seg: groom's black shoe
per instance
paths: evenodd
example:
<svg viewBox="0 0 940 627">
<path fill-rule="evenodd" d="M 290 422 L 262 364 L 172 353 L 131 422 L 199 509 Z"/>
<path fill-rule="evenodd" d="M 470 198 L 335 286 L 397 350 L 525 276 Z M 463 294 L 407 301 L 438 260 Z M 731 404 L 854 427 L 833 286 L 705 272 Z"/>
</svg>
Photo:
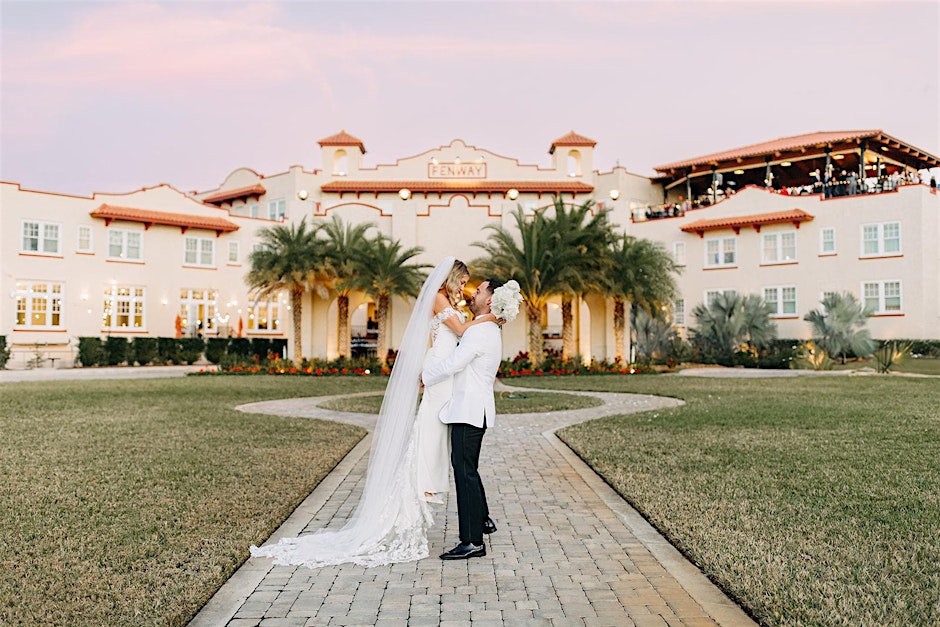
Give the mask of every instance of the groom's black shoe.
<svg viewBox="0 0 940 627">
<path fill-rule="evenodd" d="M 441 560 L 451 560 L 466 559 L 474 557 L 481 557 L 486 555 L 486 549 L 484 544 L 476 545 L 469 543 L 462 543 L 453 549 L 439 556 Z"/>
<path fill-rule="evenodd" d="M 483 534 L 491 534 L 498 530 L 494 522 L 491 518 L 486 518 L 483 523 Z"/>
</svg>

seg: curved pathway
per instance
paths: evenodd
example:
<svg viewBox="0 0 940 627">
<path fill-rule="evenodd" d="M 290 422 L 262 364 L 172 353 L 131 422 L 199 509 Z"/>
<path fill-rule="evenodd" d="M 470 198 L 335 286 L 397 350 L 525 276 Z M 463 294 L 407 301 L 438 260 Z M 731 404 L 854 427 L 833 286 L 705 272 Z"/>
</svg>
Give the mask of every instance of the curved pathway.
<svg viewBox="0 0 940 627">
<path fill-rule="evenodd" d="M 604 406 L 567 411 L 499 416 L 495 427 L 485 435 L 480 467 L 498 531 L 487 538 L 487 557 L 446 563 L 435 556 L 457 543 L 455 498 L 436 511 L 436 524 L 430 532 L 431 557 L 415 562 L 370 568 L 347 564 L 311 570 L 294 566 L 274 566 L 269 558 L 250 558 L 193 619 L 191 626 L 318 625 L 493 625 L 726 626 L 754 625 L 753 621 L 678 552 L 596 474 L 553 435 L 557 428 L 604 416 L 678 406 L 681 401 L 653 396 L 591 392 L 583 394 L 602 398 Z M 358 501 L 371 438 L 365 437 L 270 538 L 268 542 L 343 523 Z M 239 407 L 242 411 L 335 420 L 372 428 L 376 416 L 330 411 L 318 406 L 328 398 L 308 398 L 256 403 Z"/>
</svg>

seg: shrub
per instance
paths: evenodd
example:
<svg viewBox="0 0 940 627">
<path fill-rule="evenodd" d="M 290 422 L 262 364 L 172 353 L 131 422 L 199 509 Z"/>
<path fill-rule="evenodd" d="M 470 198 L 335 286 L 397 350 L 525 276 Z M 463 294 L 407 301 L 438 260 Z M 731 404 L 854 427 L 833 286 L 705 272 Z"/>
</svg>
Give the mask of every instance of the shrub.
<svg viewBox="0 0 940 627">
<path fill-rule="evenodd" d="M 206 347 L 205 342 L 201 337 L 189 337 L 187 338 L 181 338 L 178 340 L 180 348 L 179 353 L 179 359 L 181 363 L 191 364 L 199 359 Z"/>
<path fill-rule="evenodd" d="M 113 366 L 121 364 L 128 360 L 128 353 L 129 343 L 128 339 L 124 337 L 109 336 L 105 339 L 104 348 L 106 365 Z"/>
<path fill-rule="evenodd" d="M 268 352 L 275 352 L 271 340 L 263 337 L 255 337 L 250 339 L 250 355 L 256 356 L 262 360 L 267 359 Z M 281 356 L 279 352 L 277 356 Z"/>
<path fill-rule="evenodd" d="M 232 338 L 229 343 L 227 353 L 230 355 L 247 357 L 250 355 L 251 347 L 251 341 L 247 338 Z"/>
<path fill-rule="evenodd" d="M 133 361 L 141 365 L 146 365 L 152 362 L 157 358 L 158 348 L 158 339 L 147 337 L 136 337 L 133 341 L 131 349 Z"/>
<path fill-rule="evenodd" d="M 105 353 L 102 340 L 98 337 L 78 337 L 78 361 L 83 366 L 90 366 L 103 365 L 105 363 Z"/>
<path fill-rule="evenodd" d="M 832 370 L 834 363 L 825 350 L 812 341 L 807 341 L 800 345 L 794 362 L 794 367 L 801 369 L 810 369 L 819 371 L 824 370 Z"/>
<path fill-rule="evenodd" d="M 912 343 L 903 341 L 885 341 L 872 354 L 878 372 L 886 374 L 896 365 L 911 353 Z"/>
<path fill-rule="evenodd" d="M 226 353 L 229 345 L 229 339 L 213 337 L 207 340 L 205 354 L 207 360 L 214 364 L 218 364 Z"/>
<path fill-rule="evenodd" d="M 11 349 L 7 347 L 7 341 L 6 336 L 0 336 L 0 369 L 5 369 L 6 364 L 7 364 L 11 355 Z"/>
<path fill-rule="evenodd" d="M 175 364 L 181 363 L 180 354 L 180 338 L 160 337 L 157 340 L 157 360 L 159 363 L 166 364 L 171 362 Z"/>
</svg>

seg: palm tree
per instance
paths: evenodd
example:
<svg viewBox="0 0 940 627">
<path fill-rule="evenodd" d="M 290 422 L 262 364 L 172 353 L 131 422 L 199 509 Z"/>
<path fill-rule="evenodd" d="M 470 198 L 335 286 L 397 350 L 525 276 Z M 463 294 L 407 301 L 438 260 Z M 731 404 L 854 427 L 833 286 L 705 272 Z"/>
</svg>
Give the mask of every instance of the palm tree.
<svg viewBox="0 0 940 627">
<path fill-rule="evenodd" d="M 776 326 L 770 319 L 771 307 L 759 296 L 755 294 L 744 296 L 729 291 L 717 295 L 706 304 L 699 304 L 693 310 L 692 314 L 698 325 L 691 329 L 693 341 L 699 344 L 706 353 L 710 353 L 723 362 L 731 363 L 734 354 L 743 350 L 754 350 L 766 347 L 776 336 Z"/>
<path fill-rule="evenodd" d="M 250 269 L 245 280 L 255 293 L 256 300 L 284 290 L 289 293 L 292 318 L 293 344 L 293 360 L 299 364 L 302 359 L 301 324 L 302 316 L 302 300 L 307 289 L 322 288 L 322 246 L 317 240 L 315 227 L 309 229 L 305 218 L 298 224 L 272 226 L 258 232 L 262 245 L 249 255 Z"/>
<path fill-rule="evenodd" d="M 594 200 L 589 200 L 580 205 L 567 207 L 561 197 L 557 196 L 554 202 L 554 216 L 549 220 L 556 249 L 573 252 L 570 262 L 564 266 L 559 285 L 562 299 L 562 360 L 572 359 L 576 351 L 572 306 L 574 296 L 582 295 L 591 291 L 599 292 L 611 265 L 608 247 L 615 237 L 608 219 L 608 212 L 601 210 L 592 215 Z"/>
<path fill-rule="evenodd" d="M 611 246 L 609 254 L 613 269 L 607 274 L 606 292 L 614 301 L 614 322 L 615 356 L 617 360 L 624 361 L 625 332 L 628 326 L 625 304 L 629 302 L 632 309 L 639 308 L 650 314 L 671 306 L 678 293 L 674 275 L 680 269 L 662 244 L 649 240 L 635 238 L 624 233 Z"/>
<path fill-rule="evenodd" d="M 635 333 L 637 360 L 649 363 L 655 354 L 666 355 L 672 346 L 678 339 L 678 334 L 670 319 L 659 316 L 660 310 L 653 309 L 651 313 L 642 308 L 637 308 L 632 318 L 631 327 Z"/>
<path fill-rule="evenodd" d="M 484 228 L 490 231 L 488 241 L 473 243 L 486 254 L 472 262 L 475 274 L 497 276 L 505 280 L 514 279 L 519 283 L 521 294 L 525 298 L 530 358 L 535 365 L 544 361 L 542 329 L 542 311 L 550 297 L 561 292 L 566 264 L 574 263 L 578 254 L 570 249 L 559 248 L 553 235 L 554 229 L 545 216 L 537 212 L 531 219 L 527 219 L 520 204 L 513 214 L 519 239 L 509 230 L 500 225 L 488 225 Z"/>
<path fill-rule="evenodd" d="M 349 322 L 349 295 L 352 290 L 357 274 L 354 262 L 368 245 L 367 232 L 376 226 L 372 223 L 353 224 L 344 222 L 337 216 L 333 216 L 332 220 L 319 226 L 318 232 L 324 239 L 324 271 L 337 294 L 337 304 L 338 320 L 337 324 L 338 342 L 338 352 L 340 356 L 351 357 L 351 334 Z"/>
<path fill-rule="evenodd" d="M 866 357 L 874 352 L 875 344 L 868 330 L 864 328 L 870 313 L 850 292 L 826 294 L 821 303 L 822 307 L 806 314 L 803 319 L 811 323 L 814 342 L 832 357 L 839 355 L 844 365 L 848 352 L 860 357 Z"/>
<path fill-rule="evenodd" d="M 352 266 L 357 277 L 348 280 L 349 289 L 361 289 L 375 300 L 377 308 L 378 335 L 377 340 L 377 355 L 383 365 L 386 363 L 389 346 L 389 323 L 390 301 L 393 296 L 417 296 L 426 276 L 423 269 L 431 266 L 410 262 L 413 258 L 421 254 L 424 250 L 417 246 L 403 250 L 400 243 L 381 234 L 372 239 L 367 240 L 367 244 L 353 261 Z"/>
</svg>

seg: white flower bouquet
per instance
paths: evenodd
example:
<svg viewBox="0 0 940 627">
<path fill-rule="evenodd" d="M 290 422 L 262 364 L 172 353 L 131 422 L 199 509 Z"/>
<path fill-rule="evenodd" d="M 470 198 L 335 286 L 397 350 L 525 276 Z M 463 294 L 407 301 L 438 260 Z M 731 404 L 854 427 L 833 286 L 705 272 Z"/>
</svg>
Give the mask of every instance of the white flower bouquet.
<svg viewBox="0 0 940 627">
<path fill-rule="evenodd" d="M 507 323 L 513 321 L 519 313 L 519 308 L 520 304 L 523 300 L 518 282 L 514 280 L 510 280 L 495 290 L 491 300 L 490 310 L 496 317 L 504 319 Z"/>
</svg>

